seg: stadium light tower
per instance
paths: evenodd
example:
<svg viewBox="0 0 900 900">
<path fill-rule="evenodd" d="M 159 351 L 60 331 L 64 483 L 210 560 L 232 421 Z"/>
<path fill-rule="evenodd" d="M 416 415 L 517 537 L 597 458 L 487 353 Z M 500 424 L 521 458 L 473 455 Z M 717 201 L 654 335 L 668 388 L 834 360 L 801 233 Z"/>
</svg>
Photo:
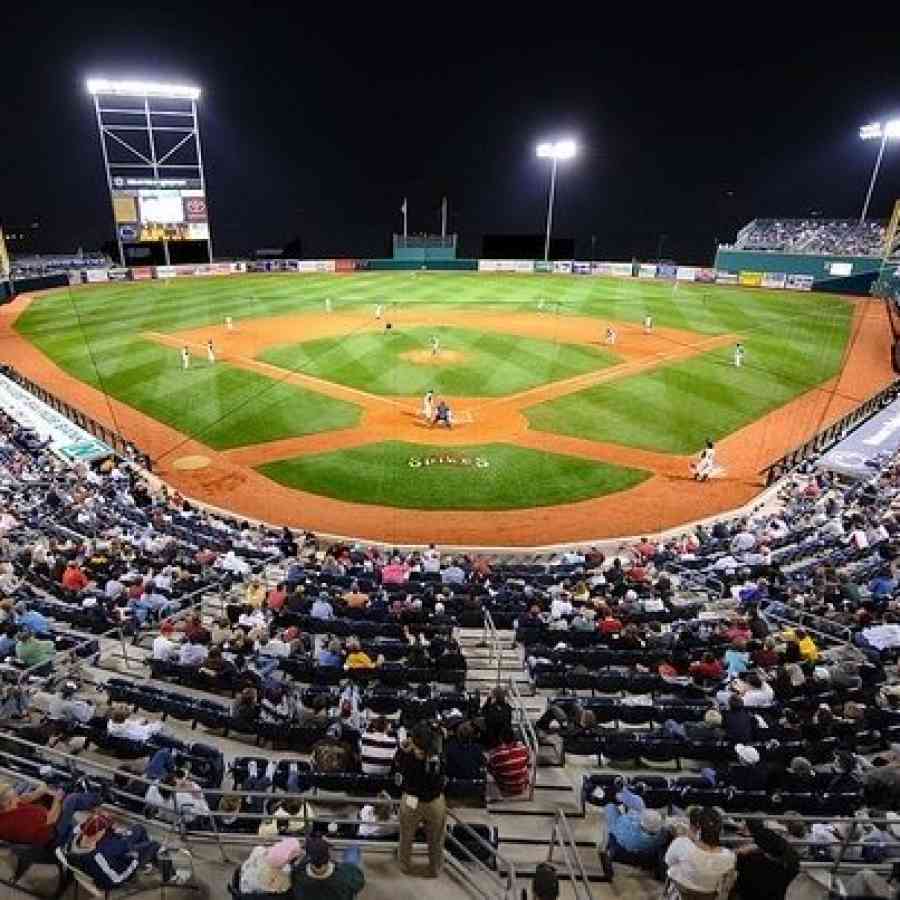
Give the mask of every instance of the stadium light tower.
<svg viewBox="0 0 900 900">
<path fill-rule="evenodd" d="M 558 161 L 570 159 L 576 155 L 576 145 L 574 140 L 565 139 L 552 142 L 544 142 L 537 145 L 536 154 L 538 158 L 548 158 L 552 159 L 550 185 L 546 226 L 544 261 L 549 261 L 549 251 L 552 223 L 552 219 Z"/>
<path fill-rule="evenodd" d="M 874 122 L 860 128 L 859 133 L 860 138 L 864 140 L 880 140 L 879 149 L 860 218 L 860 223 L 864 222 L 878 175 L 887 140 L 900 140 L 900 119 L 894 119 L 884 123 Z"/>
<path fill-rule="evenodd" d="M 205 243 L 208 260 L 212 263 L 212 254 L 197 106 L 202 91 L 197 86 L 128 79 L 88 78 L 84 86 L 93 99 L 104 165 L 122 265 L 128 265 L 124 246 L 146 242 L 161 242 L 166 265 L 170 263 L 169 246 L 171 242 L 193 241 Z"/>
</svg>

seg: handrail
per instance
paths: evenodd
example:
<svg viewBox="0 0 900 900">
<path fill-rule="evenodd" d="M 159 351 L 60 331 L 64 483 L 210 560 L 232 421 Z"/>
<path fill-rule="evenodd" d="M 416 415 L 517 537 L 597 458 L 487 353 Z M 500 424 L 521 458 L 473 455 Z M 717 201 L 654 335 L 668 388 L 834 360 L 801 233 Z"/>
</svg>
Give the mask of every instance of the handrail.
<svg viewBox="0 0 900 900">
<path fill-rule="evenodd" d="M 513 706 L 514 712 L 518 713 L 519 725 L 529 750 L 529 800 L 533 800 L 536 786 L 538 759 L 540 745 L 536 733 L 525 708 L 515 680 L 511 677 L 508 682 L 509 688 L 509 693 L 514 701 Z"/>
<path fill-rule="evenodd" d="M 549 842 L 547 859 L 552 862 L 554 849 L 558 842 L 574 893 L 576 900 L 592 900 L 592 895 L 589 878 L 577 850 L 577 845 L 572 834 L 570 825 L 562 809 L 557 811 Z"/>
<path fill-rule="evenodd" d="M 493 665 L 496 661 L 496 674 L 495 685 L 499 687 L 501 682 L 502 646 L 500 640 L 499 635 L 490 612 L 487 608 L 483 608 L 483 614 L 485 639 L 489 648 L 489 662 Z"/>
<path fill-rule="evenodd" d="M 491 869 L 454 835 L 452 829 L 447 831 L 447 836 L 453 845 L 464 852 L 470 862 L 474 862 L 483 873 L 488 875 L 491 881 L 495 883 L 501 892 L 500 896 L 511 900 L 515 897 L 517 877 L 515 866 L 512 860 L 502 856 L 497 849 L 451 810 L 447 809 L 446 814 L 448 819 L 452 820 L 455 826 L 462 828 L 468 839 L 473 841 L 496 858 L 499 872 L 501 862 L 506 873 L 505 879 Z"/>
</svg>

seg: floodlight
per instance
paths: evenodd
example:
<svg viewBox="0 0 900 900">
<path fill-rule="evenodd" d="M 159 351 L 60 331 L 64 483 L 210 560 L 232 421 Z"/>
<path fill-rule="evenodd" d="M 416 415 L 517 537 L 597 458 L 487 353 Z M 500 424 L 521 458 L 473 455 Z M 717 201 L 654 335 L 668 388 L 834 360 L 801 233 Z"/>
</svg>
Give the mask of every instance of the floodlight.
<svg viewBox="0 0 900 900">
<path fill-rule="evenodd" d="M 873 122 L 861 127 L 859 131 L 860 138 L 864 140 L 880 140 L 880 146 L 860 218 L 860 224 L 864 221 L 867 214 L 869 205 L 880 168 L 883 155 L 887 141 L 900 139 L 900 119 L 894 119 L 883 122 Z"/>
<path fill-rule="evenodd" d="M 131 80 L 116 81 L 102 78 L 89 78 L 86 83 L 87 91 L 94 96 L 102 94 L 124 96 L 153 97 L 198 100 L 202 91 L 196 86 L 171 84 Z"/>
<path fill-rule="evenodd" d="M 544 142 L 538 145 L 536 149 L 536 153 L 539 158 L 551 158 L 556 160 L 573 158 L 576 154 L 576 145 L 574 140 L 568 139 L 555 142 Z"/>
</svg>

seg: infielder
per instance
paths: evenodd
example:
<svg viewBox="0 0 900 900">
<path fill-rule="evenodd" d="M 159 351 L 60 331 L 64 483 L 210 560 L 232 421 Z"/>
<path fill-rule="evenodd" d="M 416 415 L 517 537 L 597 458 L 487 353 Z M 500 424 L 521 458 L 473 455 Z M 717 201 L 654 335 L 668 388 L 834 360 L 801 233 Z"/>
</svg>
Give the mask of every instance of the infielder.
<svg viewBox="0 0 900 900">
<path fill-rule="evenodd" d="M 332 303 L 330 298 L 326 298 L 325 301 L 325 312 L 327 313 L 331 313 L 332 311 Z"/>
<path fill-rule="evenodd" d="M 741 367 L 742 365 L 745 352 L 743 345 L 739 342 L 734 346 L 734 352 L 733 363 L 735 367 Z"/>
<path fill-rule="evenodd" d="M 430 425 L 434 416 L 434 393 L 432 389 L 426 392 L 423 398 L 422 409 L 422 416 Z"/>
<path fill-rule="evenodd" d="M 383 311 L 384 309 L 383 304 L 379 303 L 375 309 L 375 316 L 376 320 L 381 320 L 383 315 Z"/>
<path fill-rule="evenodd" d="M 431 353 L 432 357 L 439 355 L 440 351 L 440 341 L 439 336 L 435 335 L 430 338 L 431 348 Z"/>
<path fill-rule="evenodd" d="M 648 314 L 644 318 L 643 326 L 645 334 L 651 334 L 653 329 L 653 320 L 652 316 Z"/>
<path fill-rule="evenodd" d="M 694 478 L 698 481 L 707 481 L 715 468 L 715 449 L 711 440 L 707 440 L 706 446 L 700 453 L 697 462 L 693 465 Z"/>
<path fill-rule="evenodd" d="M 611 327 L 607 327 L 605 335 L 605 343 L 610 346 L 615 345 L 617 337 L 616 331 Z"/>
<path fill-rule="evenodd" d="M 225 316 L 225 326 L 227 331 L 231 333 L 235 330 L 234 324 L 232 316 Z"/>
<path fill-rule="evenodd" d="M 210 364 L 214 364 L 216 360 L 215 352 L 212 339 L 210 338 L 207 342 L 207 359 Z"/>
<path fill-rule="evenodd" d="M 189 369 L 191 360 L 191 356 L 189 348 L 185 344 L 181 351 L 181 355 L 182 369 L 185 370 Z"/>
</svg>

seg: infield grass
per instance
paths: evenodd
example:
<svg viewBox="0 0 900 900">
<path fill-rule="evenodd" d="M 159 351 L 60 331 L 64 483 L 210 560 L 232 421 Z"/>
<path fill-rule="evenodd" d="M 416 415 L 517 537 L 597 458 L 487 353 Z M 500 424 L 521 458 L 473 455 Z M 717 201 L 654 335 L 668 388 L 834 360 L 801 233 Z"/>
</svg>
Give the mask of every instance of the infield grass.
<svg viewBox="0 0 900 900">
<path fill-rule="evenodd" d="M 645 471 L 499 443 L 444 448 L 401 442 L 382 442 L 349 449 L 310 455 L 260 465 L 257 471 L 286 486 L 348 502 L 430 510 L 498 510 L 535 507 L 574 502 L 632 488 L 651 476 Z"/>
<path fill-rule="evenodd" d="M 434 327 L 414 327 L 385 332 L 367 332 L 271 348 L 260 356 L 265 362 L 377 394 L 411 396 L 433 389 L 438 393 L 456 396 L 500 396 L 528 389 L 544 383 L 569 378 L 613 365 L 621 359 L 605 350 L 499 333 L 438 325 Z M 434 335 L 440 340 L 440 353 L 432 358 L 430 342 Z M 439 363 L 451 354 L 461 356 L 458 361 L 446 364 Z M 413 362 L 406 354 L 421 354 L 424 362 Z"/>
</svg>

